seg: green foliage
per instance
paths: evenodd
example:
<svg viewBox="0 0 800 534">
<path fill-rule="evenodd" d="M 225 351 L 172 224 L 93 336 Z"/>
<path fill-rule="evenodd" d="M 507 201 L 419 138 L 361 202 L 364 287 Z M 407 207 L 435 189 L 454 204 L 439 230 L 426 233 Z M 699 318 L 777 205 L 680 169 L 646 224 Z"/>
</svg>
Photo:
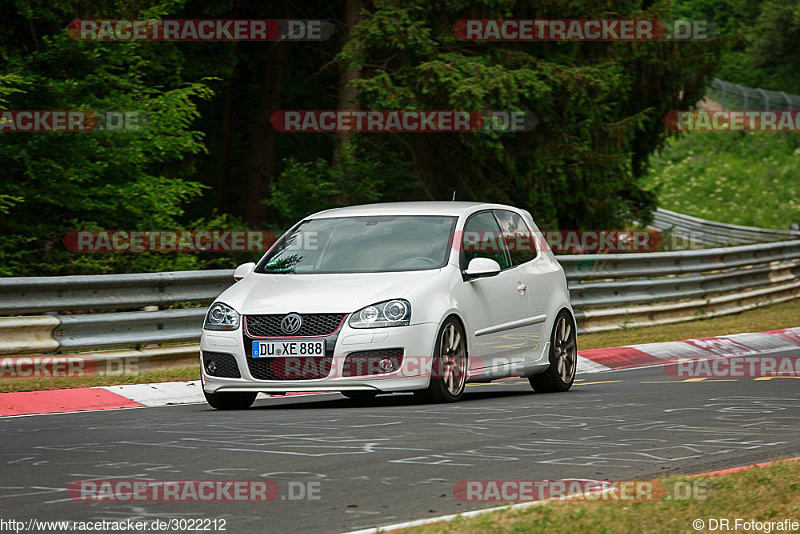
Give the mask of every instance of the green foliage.
<svg viewBox="0 0 800 534">
<path fill-rule="evenodd" d="M 711 19 L 720 26 L 723 38 L 722 61 L 718 76 L 724 80 L 749 86 L 797 94 L 800 90 L 800 60 L 796 51 L 800 48 L 800 0 L 679 0 L 676 5 L 676 11 L 682 18 L 695 19 Z"/>
<path fill-rule="evenodd" d="M 745 53 L 744 67 L 750 66 L 754 67 L 747 79 L 752 79 L 760 86 L 771 89 L 795 92 L 800 92 L 800 60 L 797 53 L 800 48 L 800 0 L 768 0 L 763 3 L 758 18 L 747 36 L 749 46 Z M 754 73 L 760 79 L 753 79 Z"/>
<path fill-rule="evenodd" d="M 680 212 L 716 221 L 755 226 L 786 229 L 790 223 L 800 222 L 800 191 L 796 178 L 800 170 L 800 135 L 784 133 L 719 133 L 688 133 L 670 143 L 654 161 L 653 168 L 644 181 L 646 189 L 657 192 L 660 206 Z M 677 11 L 684 18 L 714 19 L 720 25 L 725 37 L 722 52 L 722 67 L 718 76 L 726 81 L 796 94 L 800 93 L 800 61 L 796 52 L 800 46 L 800 0 L 702 0 L 678 2 Z M 728 106 L 741 106 L 729 102 L 739 100 L 739 96 L 729 94 Z M 719 100 L 720 94 L 711 93 L 709 97 Z"/>
<path fill-rule="evenodd" d="M 645 180 L 645 187 L 658 193 L 659 206 L 683 213 L 715 221 L 752 226 L 785 229 L 793 222 L 800 222 L 800 185 L 796 178 L 800 169 L 800 135 L 763 132 L 744 133 L 711 132 L 688 134 L 674 141 L 654 162 L 652 171 Z"/>
<path fill-rule="evenodd" d="M 395 176 L 382 172 L 382 165 L 370 152 L 357 148 L 355 144 L 349 143 L 344 146 L 338 165 L 331 165 L 327 160 L 319 159 L 312 162 L 300 162 L 293 158 L 288 158 L 284 163 L 284 169 L 271 186 L 270 197 L 266 202 L 275 212 L 274 219 L 277 229 L 285 230 L 302 217 L 335 206 L 343 206 L 374 202 L 380 199 L 387 190 L 394 192 L 403 188 L 402 176 Z M 403 170 L 402 164 L 398 169 Z"/>
<path fill-rule="evenodd" d="M 203 153 L 202 133 L 191 128 L 199 114 L 197 102 L 213 97 L 205 82 L 181 83 L 179 57 L 153 43 L 123 43 L 81 42 L 70 39 L 62 27 L 59 33 L 38 37 L 34 49 L 6 44 L 3 53 L 9 73 L 0 79 L 0 98 L 9 109 L 137 110 L 150 116 L 150 127 L 138 131 L 100 132 L 3 133 L 0 137 L 0 227 L 4 236 L 0 248 L 0 274 L 48 274 L 140 270 L 160 270 L 197 267 L 197 258 L 153 254 L 136 259 L 116 254 L 85 255 L 68 252 L 60 242 L 68 231 L 85 229 L 181 229 L 185 204 L 202 195 L 203 185 L 190 179 L 197 170 L 182 161 L 185 155 Z"/>
<path fill-rule="evenodd" d="M 501 135 L 497 133 L 391 135 L 380 138 L 384 145 L 407 153 L 421 182 L 421 198 L 444 199 L 456 188 L 461 199 L 505 202 L 527 207 L 545 228 L 606 228 L 619 226 L 633 218 L 647 220 L 655 199 L 636 182 L 646 169 L 650 153 L 662 145 L 668 134 L 660 119 L 669 109 L 685 109 L 699 98 L 716 65 L 714 43 L 557 43 L 457 42 L 450 28 L 458 18 L 604 18 L 611 10 L 621 18 L 658 18 L 669 13 L 665 3 L 645 9 L 640 2 L 559 2 L 533 7 L 521 2 L 485 1 L 477 5 L 463 0 L 440 3 L 381 0 L 371 6 L 338 57 L 341 62 L 361 68 L 362 76 L 352 84 L 359 89 L 363 108 L 381 109 L 532 110 L 540 120 L 534 132 Z"/>
<path fill-rule="evenodd" d="M 278 230 L 313 211 L 362 202 L 451 198 L 510 203 L 529 209 L 543 228 L 611 228 L 623 226 L 631 219 L 646 220 L 656 197 L 640 183 L 652 153 L 664 144 L 668 133 L 661 120 L 669 109 L 686 109 L 699 100 L 718 63 L 716 43 L 461 42 L 452 35 L 453 22 L 461 18 L 669 18 L 675 15 L 666 2 L 593 0 L 538 3 L 511 0 L 365 1 L 359 21 L 349 34 L 337 30 L 331 40 L 319 43 L 266 43 L 78 42 L 66 36 L 65 25 L 74 18 L 255 18 L 320 17 L 341 24 L 348 2 L 229 0 L 9 0 L 0 9 L 8 29 L 0 38 L 0 106 L 11 109 L 141 110 L 151 117 L 149 129 L 123 132 L 0 134 L 0 275 L 63 274 L 227 267 L 247 255 L 179 254 L 73 254 L 61 242 L 67 231 L 85 229 L 244 229 L 243 216 L 254 227 Z M 340 72 L 357 66 L 360 109 L 526 110 L 536 113 L 540 123 L 529 133 L 399 134 L 350 134 L 349 143 L 339 148 L 332 134 L 275 133 L 268 120 L 275 109 L 336 109 Z M 717 10 L 717 1 L 706 0 L 708 9 Z"/>
</svg>

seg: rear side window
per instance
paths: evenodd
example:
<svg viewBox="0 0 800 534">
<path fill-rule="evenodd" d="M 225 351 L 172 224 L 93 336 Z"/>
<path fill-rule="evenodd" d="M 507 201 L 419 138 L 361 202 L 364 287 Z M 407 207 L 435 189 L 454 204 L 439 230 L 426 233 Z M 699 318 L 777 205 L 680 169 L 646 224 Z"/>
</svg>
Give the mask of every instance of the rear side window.
<svg viewBox="0 0 800 534">
<path fill-rule="evenodd" d="M 493 259 L 500 265 L 501 269 L 508 269 L 511 265 L 511 261 L 502 238 L 500 228 L 494 215 L 488 211 L 473 215 L 466 221 L 462 237 L 462 249 L 465 260 L 464 268 L 466 268 L 471 260 L 478 257 Z"/>
<path fill-rule="evenodd" d="M 535 259 L 538 254 L 537 245 L 535 237 L 521 216 L 513 212 L 505 210 L 496 210 L 495 213 L 501 229 L 503 233 L 505 243 L 511 257 L 513 265 L 519 265 Z"/>
</svg>

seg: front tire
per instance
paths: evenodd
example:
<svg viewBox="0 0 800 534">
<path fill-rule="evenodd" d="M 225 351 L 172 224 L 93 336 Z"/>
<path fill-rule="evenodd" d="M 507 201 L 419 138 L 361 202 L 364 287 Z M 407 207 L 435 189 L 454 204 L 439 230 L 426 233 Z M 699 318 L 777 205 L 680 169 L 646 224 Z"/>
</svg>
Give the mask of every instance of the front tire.
<svg viewBox="0 0 800 534">
<path fill-rule="evenodd" d="M 204 395 L 209 405 L 218 410 L 240 410 L 249 408 L 254 402 L 258 393 L 208 393 L 204 391 Z"/>
<path fill-rule="evenodd" d="M 577 363 L 577 338 L 571 315 L 568 311 L 562 310 L 556 317 L 551 338 L 549 357 L 550 365 L 544 373 L 529 377 L 530 384 L 537 393 L 564 392 L 570 389 L 574 382 Z"/>
<path fill-rule="evenodd" d="M 466 337 L 459 321 L 453 317 L 449 317 L 443 324 L 437 337 L 436 350 L 432 364 L 429 388 L 413 392 L 420 401 L 438 403 L 455 402 L 461 399 L 465 390 L 467 371 L 467 364 Z"/>
</svg>

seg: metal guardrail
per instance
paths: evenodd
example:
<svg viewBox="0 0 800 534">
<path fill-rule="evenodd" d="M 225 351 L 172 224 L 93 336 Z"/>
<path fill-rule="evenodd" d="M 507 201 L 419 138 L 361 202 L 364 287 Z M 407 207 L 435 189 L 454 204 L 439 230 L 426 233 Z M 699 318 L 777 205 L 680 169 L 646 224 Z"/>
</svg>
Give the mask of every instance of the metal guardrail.
<svg viewBox="0 0 800 534">
<path fill-rule="evenodd" d="M 738 312 L 768 304 L 786 301 L 800 296 L 800 240 L 744 246 L 647 254 L 623 254 L 559 257 L 570 284 L 571 297 L 581 332 L 594 332 L 629 327 L 671 323 Z"/>
<path fill-rule="evenodd" d="M 194 341 L 199 339 L 203 319 L 207 310 L 203 308 L 174 309 L 150 312 L 130 312 L 60 316 L 56 316 L 61 324 L 55 329 L 54 337 L 62 350 L 86 349 L 95 347 L 126 346 L 169 342 Z"/>
<path fill-rule="evenodd" d="M 741 246 L 646 254 L 614 254 L 558 256 L 566 272 L 581 332 L 595 332 L 635 326 L 670 323 L 727 314 L 800 297 L 800 238 Z M 0 355 L 36 354 L 79 351 L 87 349 L 133 347 L 157 353 L 153 345 L 198 341 L 205 308 L 200 306 L 139 312 L 144 306 L 195 305 L 210 302 L 232 283 L 233 269 L 145 274 L 20 278 L 0 279 L 0 314 L 50 313 L 36 316 L 0 317 Z M 779 237 L 800 237 L 795 233 L 720 224 L 661 210 L 657 220 L 671 218 L 683 228 L 703 228 L 702 232 L 742 240 L 760 238 L 766 241 Z M 176 348 L 165 346 L 164 354 Z M 93 313 L 68 313 L 89 310 Z"/>
<path fill-rule="evenodd" d="M 670 231 L 682 237 L 692 244 L 704 246 L 722 246 L 760 243 L 796 239 L 800 239 L 800 232 L 785 230 L 768 229 L 721 223 L 681 214 L 665 209 L 657 209 L 653 214 L 653 221 L 650 226 L 654 229 L 663 232 Z"/>
<path fill-rule="evenodd" d="M 231 284 L 232 270 L 193 271 L 108 275 L 88 275 L 53 277 L 22 277 L 0 278 L 0 314 L 11 314 L 82 310 L 119 309 L 132 309 L 148 306 L 160 306 L 181 302 L 210 302 Z"/>
<path fill-rule="evenodd" d="M 139 274 L 21 278 L 0 279 L 0 314 L 45 312 L 49 314 L 40 316 L 0 317 L 0 355 L 58 352 L 107 347 L 143 347 L 155 344 L 198 340 L 206 307 L 194 307 L 149 311 L 130 311 L 149 306 L 200 304 L 210 302 L 233 283 L 233 269 Z M 67 314 L 63 311 L 114 310 L 107 313 Z"/>
</svg>

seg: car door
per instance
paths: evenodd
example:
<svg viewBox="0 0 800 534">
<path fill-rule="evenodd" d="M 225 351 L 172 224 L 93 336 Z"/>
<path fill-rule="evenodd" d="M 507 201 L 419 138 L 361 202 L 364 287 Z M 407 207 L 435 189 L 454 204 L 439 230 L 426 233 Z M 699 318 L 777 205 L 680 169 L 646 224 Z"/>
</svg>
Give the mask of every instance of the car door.
<svg viewBox="0 0 800 534">
<path fill-rule="evenodd" d="M 509 210 L 497 209 L 494 213 L 503 234 L 505 243 L 511 259 L 512 271 L 524 287 L 529 302 L 529 323 L 525 332 L 528 342 L 525 348 L 525 359 L 531 361 L 539 358 L 549 338 L 549 332 L 545 332 L 547 314 L 550 304 L 547 299 L 551 292 L 544 289 L 550 284 L 558 284 L 555 278 L 558 274 L 547 259 L 540 253 L 538 245 L 541 237 L 538 232 L 531 229 L 521 215 Z"/>
<path fill-rule="evenodd" d="M 529 304 L 524 281 L 520 276 L 521 271 L 512 268 L 511 258 L 503 240 L 500 228 L 493 212 L 488 210 L 473 214 L 466 220 L 461 239 L 461 270 L 465 270 L 471 259 L 478 257 L 485 257 L 497 261 L 502 271 L 495 276 L 468 280 L 461 283 L 459 300 L 469 318 L 469 335 L 472 339 L 471 370 L 503 367 L 521 360 L 528 343 L 530 327 L 523 323 L 529 318 Z"/>
</svg>

